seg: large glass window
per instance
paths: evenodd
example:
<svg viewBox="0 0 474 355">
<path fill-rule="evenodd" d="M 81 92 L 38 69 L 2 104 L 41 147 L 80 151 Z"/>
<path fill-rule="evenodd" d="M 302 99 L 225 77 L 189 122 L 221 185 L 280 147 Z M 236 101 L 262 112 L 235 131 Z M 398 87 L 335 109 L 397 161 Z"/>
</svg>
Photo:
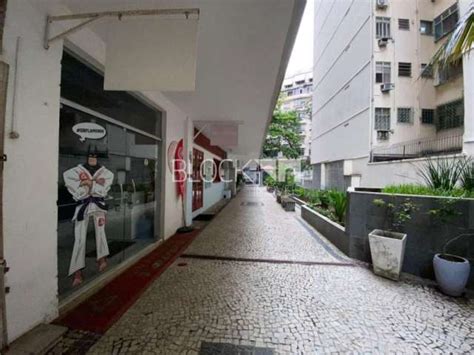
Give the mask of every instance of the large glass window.
<svg viewBox="0 0 474 355">
<path fill-rule="evenodd" d="M 160 114 L 126 93 L 111 93 L 101 90 L 102 80 L 69 81 L 74 68 L 83 73 L 84 77 L 100 75 L 91 73 L 91 69 L 66 54 L 62 70 L 67 82 L 62 81 L 62 101 L 60 113 L 58 189 L 58 278 L 60 297 L 66 296 L 101 273 L 120 263 L 154 241 L 159 235 L 157 205 L 157 185 L 160 164 L 158 159 L 159 139 Z M 85 93 L 98 92 L 97 98 Z M 117 101 L 120 96 L 123 100 Z"/>
</svg>

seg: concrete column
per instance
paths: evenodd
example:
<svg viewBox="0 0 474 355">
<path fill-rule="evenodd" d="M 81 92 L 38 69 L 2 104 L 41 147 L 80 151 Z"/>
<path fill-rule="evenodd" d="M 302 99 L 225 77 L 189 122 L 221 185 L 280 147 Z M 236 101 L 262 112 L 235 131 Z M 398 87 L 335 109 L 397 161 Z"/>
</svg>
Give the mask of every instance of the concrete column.
<svg viewBox="0 0 474 355">
<path fill-rule="evenodd" d="M 474 156 L 474 56 L 474 47 L 472 47 L 470 51 L 463 56 L 463 71 L 464 93 L 464 126 L 463 149 L 464 153 L 470 156 Z M 460 15 L 463 16 L 473 4 L 473 0 L 461 0 L 459 3 Z"/>
<path fill-rule="evenodd" d="M 474 50 L 471 49 L 471 55 L 464 55 L 463 59 L 464 83 L 464 127 L 463 148 L 463 152 L 471 156 L 474 156 L 474 59 L 473 55 Z"/>
<path fill-rule="evenodd" d="M 186 191 L 184 205 L 185 213 L 184 211 L 185 219 L 185 226 L 191 226 L 192 222 L 192 158 L 194 135 L 194 126 L 192 120 L 188 117 L 186 118 L 184 132 L 185 154 L 185 158 L 188 178 L 186 184 Z"/>
<path fill-rule="evenodd" d="M 325 163 L 321 163 L 321 182 L 320 187 L 321 189 L 325 189 L 326 187 L 326 165 Z"/>
</svg>

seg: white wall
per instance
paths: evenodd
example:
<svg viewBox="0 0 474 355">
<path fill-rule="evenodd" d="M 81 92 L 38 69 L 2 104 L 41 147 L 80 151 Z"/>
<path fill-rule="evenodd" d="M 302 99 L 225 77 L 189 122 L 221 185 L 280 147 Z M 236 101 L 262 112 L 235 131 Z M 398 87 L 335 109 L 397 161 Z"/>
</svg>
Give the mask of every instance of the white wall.
<svg viewBox="0 0 474 355">
<path fill-rule="evenodd" d="M 10 65 L 10 72 L 7 98 L 5 150 L 8 157 L 4 172 L 3 220 L 5 255 L 10 270 L 6 276 L 6 284 L 11 290 L 6 299 L 9 339 L 13 339 L 37 323 L 54 318 L 57 313 L 57 196 L 60 62 L 62 50 L 60 45 L 46 52 L 42 47 L 45 11 L 26 1 L 9 1 L 4 34 L 4 53 L 2 59 Z M 15 108 L 16 128 L 20 135 L 19 139 L 13 140 L 8 138 L 8 129 L 11 124 L 16 36 L 21 36 L 21 48 L 18 60 L 18 85 L 16 89 L 16 104 Z"/>
<path fill-rule="evenodd" d="M 316 0 L 315 5 L 314 63 L 313 84 L 313 109 L 311 153 L 311 164 L 327 161 L 365 156 L 369 155 L 369 134 L 370 114 L 366 111 L 370 105 L 370 67 L 371 53 L 370 38 L 371 34 L 370 23 L 371 1 L 353 2 L 349 0 L 339 1 Z"/>
<path fill-rule="evenodd" d="M 22 36 L 19 60 L 18 81 L 16 96 L 15 117 L 20 138 L 15 140 L 5 137 L 5 151 L 8 157 L 4 172 L 4 239 L 6 259 L 10 267 L 6 283 L 11 290 L 6 299 L 9 340 L 13 340 L 39 323 L 55 318 L 58 313 L 57 282 L 57 218 L 58 146 L 61 55 L 63 48 L 62 43 L 54 43 L 47 52 L 43 47 L 45 16 L 49 11 L 34 0 L 9 1 L 4 36 L 4 52 L 2 59 L 11 66 L 9 81 L 6 116 L 6 135 L 11 124 L 13 89 L 13 71 L 16 37 Z M 184 137 L 184 125 L 185 115 L 159 92 L 143 93 L 166 113 L 167 124 L 165 150 L 172 140 L 178 140 Z M 105 53 L 103 42 L 89 30 L 85 29 L 69 37 L 72 47 L 91 60 L 103 65 Z M 171 180 L 171 174 L 164 165 L 166 173 L 165 193 L 165 237 L 172 235 L 181 224 L 181 203 L 177 198 L 174 184 Z"/>
<path fill-rule="evenodd" d="M 367 159 L 354 160 L 352 163 L 353 167 L 353 173 L 357 175 L 361 175 L 360 186 L 363 187 L 369 187 L 382 188 L 388 185 L 409 184 L 420 184 L 424 185 L 425 183 L 419 175 L 419 169 L 425 165 L 427 161 L 426 157 L 425 158 L 400 161 L 369 163 Z M 443 158 L 452 160 L 454 156 L 447 156 Z"/>
</svg>

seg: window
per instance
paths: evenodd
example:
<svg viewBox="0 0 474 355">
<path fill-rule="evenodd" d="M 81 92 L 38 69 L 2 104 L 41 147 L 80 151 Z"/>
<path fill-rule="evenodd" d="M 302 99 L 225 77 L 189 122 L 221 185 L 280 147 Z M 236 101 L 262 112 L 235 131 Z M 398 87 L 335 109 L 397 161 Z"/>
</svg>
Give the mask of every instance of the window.
<svg viewBox="0 0 474 355">
<path fill-rule="evenodd" d="M 454 30 L 455 27 L 459 18 L 458 8 L 457 3 L 446 10 L 440 15 L 434 19 L 434 26 L 435 42 L 449 33 Z"/>
<path fill-rule="evenodd" d="M 288 89 L 290 88 L 294 85 L 291 84 L 287 84 L 283 86 L 285 87 L 283 88 Z"/>
<path fill-rule="evenodd" d="M 432 66 L 425 63 L 422 63 L 421 66 L 420 71 L 421 69 L 421 77 L 426 78 L 432 78 L 433 76 L 433 70 Z"/>
<path fill-rule="evenodd" d="M 404 30 L 409 30 L 410 28 L 410 24 L 409 19 L 398 19 L 399 29 Z"/>
<path fill-rule="evenodd" d="M 421 119 L 421 123 L 424 124 L 434 124 L 434 120 L 435 112 L 433 109 L 422 109 Z"/>
<path fill-rule="evenodd" d="M 376 37 L 377 39 L 382 38 L 391 38 L 390 25 L 390 18 L 388 17 L 376 17 Z"/>
<path fill-rule="evenodd" d="M 400 123 L 411 123 L 413 122 L 412 117 L 412 108 L 398 108 L 397 111 L 397 121 Z"/>
<path fill-rule="evenodd" d="M 461 75 L 463 71 L 462 61 L 460 59 L 460 61 L 453 65 L 447 65 L 438 69 L 438 76 L 437 85 L 440 85 L 445 83 Z"/>
<path fill-rule="evenodd" d="M 398 65 L 398 75 L 400 76 L 407 77 L 411 77 L 411 63 L 401 62 L 399 62 Z"/>
<path fill-rule="evenodd" d="M 389 131 L 390 129 L 390 108 L 375 108 L 375 130 L 380 131 Z"/>
<path fill-rule="evenodd" d="M 423 35 L 433 36 L 433 22 L 431 21 L 420 20 L 420 33 Z"/>
<path fill-rule="evenodd" d="M 389 62 L 376 62 L 376 83 L 390 83 L 391 81 L 391 63 Z"/>
<path fill-rule="evenodd" d="M 305 81 L 303 80 L 299 80 L 294 83 L 298 85 L 304 84 Z"/>
<path fill-rule="evenodd" d="M 461 99 L 442 105 L 438 106 L 436 109 L 436 119 L 437 129 L 441 130 L 459 127 L 463 126 L 464 114 L 464 103 L 463 99 Z"/>
</svg>

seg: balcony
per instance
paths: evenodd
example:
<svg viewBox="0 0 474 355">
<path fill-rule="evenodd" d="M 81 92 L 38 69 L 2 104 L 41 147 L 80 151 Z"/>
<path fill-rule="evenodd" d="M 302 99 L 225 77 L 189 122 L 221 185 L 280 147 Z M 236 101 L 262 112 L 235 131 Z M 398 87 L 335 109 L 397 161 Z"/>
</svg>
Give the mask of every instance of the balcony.
<svg viewBox="0 0 474 355">
<path fill-rule="evenodd" d="M 371 150 L 371 162 L 377 162 L 399 160 L 409 159 L 450 154 L 454 154 L 462 152 L 463 142 L 463 133 L 454 135 L 434 138 L 419 139 L 395 144 L 385 147 L 376 147 Z"/>
</svg>

